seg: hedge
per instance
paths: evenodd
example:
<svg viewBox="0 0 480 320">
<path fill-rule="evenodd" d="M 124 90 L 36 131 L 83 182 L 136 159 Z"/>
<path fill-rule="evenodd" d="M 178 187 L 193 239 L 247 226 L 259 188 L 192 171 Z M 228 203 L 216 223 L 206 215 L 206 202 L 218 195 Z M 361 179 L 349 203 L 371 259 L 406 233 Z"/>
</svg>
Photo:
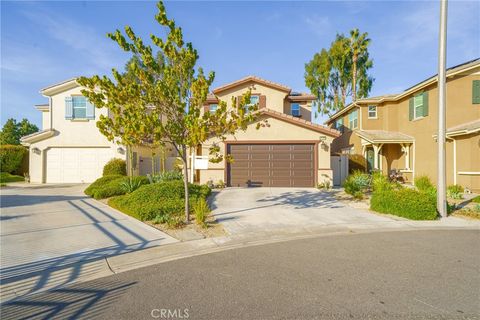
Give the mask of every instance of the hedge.
<svg viewBox="0 0 480 320">
<path fill-rule="evenodd" d="M 143 221 L 166 217 L 179 216 L 183 215 L 184 209 L 184 201 L 185 197 L 183 181 L 176 180 L 145 185 L 133 192 L 127 195 L 111 198 L 109 201 L 109 205 L 125 213 Z M 190 200 L 193 204 L 200 198 L 205 199 L 210 194 L 211 190 L 207 185 L 197 185 L 189 184 L 189 190 Z"/>
<path fill-rule="evenodd" d="M 13 173 L 20 169 L 24 158 L 28 153 L 26 148 L 22 146 L 14 145 L 2 145 L 0 148 L 0 171 L 2 172 Z"/>
<path fill-rule="evenodd" d="M 84 193 L 96 199 L 101 199 L 108 198 L 113 196 L 124 195 L 126 192 L 125 188 L 122 185 L 122 183 L 130 178 L 125 176 L 119 175 L 108 175 L 110 176 L 105 176 L 98 179 L 85 189 Z M 134 178 L 140 180 L 142 184 L 147 184 L 149 180 L 145 177 L 142 176 Z"/>
<path fill-rule="evenodd" d="M 105 165 L 103 169 L 103 176 L 118 175 L 126 176 L 127 175 L 126 170 L 126 161 L 118 158 L 113 158 L 106 164 Z"/>
<path fill-rule="evenodd" d="M 375 211 L 382 213 L 392 214 L 414 220 L 434 220 L 437 218 L 436 201 L 435 196 L 428 192 L 423 192 L 407 188 L 403 188 L 398 190 L 382 190 L 373 192 L 370 203 L 370 208 Z"/>
</svg>

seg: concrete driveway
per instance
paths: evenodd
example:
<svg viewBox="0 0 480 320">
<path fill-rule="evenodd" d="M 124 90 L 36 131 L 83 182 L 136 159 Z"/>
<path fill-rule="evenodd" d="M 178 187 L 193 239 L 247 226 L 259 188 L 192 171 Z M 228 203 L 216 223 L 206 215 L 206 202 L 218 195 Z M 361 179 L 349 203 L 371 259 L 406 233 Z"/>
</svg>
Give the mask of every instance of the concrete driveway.
<svg viewBox="0 0 480 320">
<path fill-rule="evenodd" d="M 378 225 L 387 226 L 396 222 L 396 221 L 386 217 L 376 215 L 364 210 L 352 208 L 336 200 L 332 193 L 318 190 L 313 188 L 228 188 L 214 194 L 212 201 L 213 213 L 218 221 L 222 223 L 225 229 L 231 234 L 244 234 L 250 232 L 264 232 L 285 229 L 291 230 L 295 228 L 313 228 L 325 226 L 334 226 L 363 225 L 367 226 Z"/>
<path fill-rule="evenodd" d="M 34 280 L 37 290 L 51 280 L 51 274 L 45 275 L 45 270 L 51 270 L 88 261 L 103 259 L 106 257 L 152 246 L 176 242 L 177 240 L 126 215 L 119 213 L 103 203 L 93 200 L 82 193 L 87 185 L 39 185 L 35 186 L 13 187 L 2 188 L 0 199 L 1 215 L 0 241 L 1 251 L 1 284 L 4 289 L 7 284 Z M 65 282 L 71 282 L 77 277 L 78 273 L 87 271 L 76 269 L 63 275 Z"/>
</svg>

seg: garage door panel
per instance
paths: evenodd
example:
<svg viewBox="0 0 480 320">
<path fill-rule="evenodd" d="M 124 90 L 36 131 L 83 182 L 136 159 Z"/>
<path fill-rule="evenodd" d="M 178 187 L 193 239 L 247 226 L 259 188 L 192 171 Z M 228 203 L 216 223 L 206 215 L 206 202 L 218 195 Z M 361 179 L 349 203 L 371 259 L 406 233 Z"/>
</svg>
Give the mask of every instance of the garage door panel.
<svg viewBox="0 0 480 320">
<path fill-rule="evenodd" d="M 51 148 L 46 151 L 46 183 L 86 183 L 93 182 L 102 175 L 103 167 L 113 156 L 113 151 L 109 148 Z"/>
<path fill-rule="evenodd" d="M 310 187 L 314 186 L 314 144 L 247 144 L 243 145 L 229 145 L 227 149 L 234 159 L 240 155 L 242 158 L 242 166 L 229 165 L 228 170 L 227 177 L 229 185 L 267 186 L 276 187 Z"/>
</svg>

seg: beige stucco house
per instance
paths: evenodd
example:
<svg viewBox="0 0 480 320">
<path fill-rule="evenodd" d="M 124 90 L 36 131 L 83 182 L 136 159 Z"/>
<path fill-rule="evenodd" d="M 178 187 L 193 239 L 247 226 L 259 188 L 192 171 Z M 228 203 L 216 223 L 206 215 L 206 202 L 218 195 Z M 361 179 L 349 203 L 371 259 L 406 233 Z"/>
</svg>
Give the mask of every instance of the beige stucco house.
<svg viewBox="0 0 480 320">
<path fill-rule="evenodd" d="M 218 163 L 204 162 L 205 166 L 200 169 L 195 169 L 195 179 L 201 183 L 211 182 L 216 183 L 220 181 L 225 182 L 227 186 L 311 187 L 315 186 L 320 182 L 332 180 L 332 171 L 330 165 L 330 146 L 334 138 L 341 134 L 336 130 L 319 124 L 312 123 L 312 102 L 316 99 L 312 95 L 294 92 L 289 87 L 253 76 L 249 76 L 214 89 L 207 99 L 204 109 L 205 112 L 214 112 L 220 100 L 225 101 L 230 108 L 233 96 L 238 101 L 243 94 L 250 90 L 251 94 L 251 103 L 259 106 L 257 121 L 249 125 L 246 131 L 239 131 L 234 135 L 230 136 L 224 141 L 212 138 L 196 150 L 196 157 L 208 159 L 209 149 L 212 145 L 218 145 L 221 154 L 233 156 L 233 162 L 228 162 L 224 159 Z M 256 130 L 257 122 L 266 120 L 269 126 Z"/>
<path fill-rule="evenodd" d="M 108 115 L 107 110 L 95 108 L 81 93 L 81 88 L 74 78 L 45 88 L 39 92 L 48 99 L 49 103 L 35 106 L 42 114 L 42 131 L 26 136 L 21 139 L 22 144 L 29 147 L 29 169 L 30 181 L 34 183 L 85 183 L 92 182 L 102 176 L 103 167 L 111 158 L 119 158 L 127 160 L 128 167 L 132 166 L 136 174 L 144 174 L 152 172 L 152 160 L 156 167 L 160 167 L 159 151 L 152 159 L 152 153 L 149 148 L 140 146 L 133 149 L 133 160 L 130 164 L 127 158 L 127 148 L 109 141 L 100 132 L 96 125 L 100 115 Z M 174 157 L 173 150 L 167 150 L 167 167 L 172 165 Z"/>
<path fill-rule="evenodd" d="M 436 133 L 438 126 L 438 102 L 437 75 L 415 85 L 401 93 L 360 99 L 333 115 L 326 124 L 341 131 L 342 135 L 332 142 L 332 154 L 355 154 L 365 156 L 369 168 L 382 170 L 386 174 L 395 169 L 402 173 L 407 182 L 413 182 L 416 176 L 427 175 L 436 183 L 437 157 Z M 480 59 L 476 59 L 447 70 L 446 104 L 447 108 L 446 115 L 447 135 L 446 150 L 447 172 L 447 184 L 458 184 L 475 191 L 480 191 Z"/>
</svg>

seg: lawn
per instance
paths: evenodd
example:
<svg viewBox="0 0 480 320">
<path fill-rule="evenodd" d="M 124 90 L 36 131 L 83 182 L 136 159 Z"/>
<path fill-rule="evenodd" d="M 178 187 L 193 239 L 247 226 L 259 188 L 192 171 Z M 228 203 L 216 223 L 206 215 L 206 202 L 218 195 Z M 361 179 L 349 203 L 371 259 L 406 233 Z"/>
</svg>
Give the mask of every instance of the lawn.
<svg viewBox="0 0 480 320">
<path fill-rule="evenodd" d="M 21 182 L 25 181 L 25 178 L 23 176 L 13 175 L 9 173 L 5 172 L 1 172 L 0 175 L 0 183 L 1 185 L 5 185 L 5 183 L 14 182 Z"/>
</svg>

